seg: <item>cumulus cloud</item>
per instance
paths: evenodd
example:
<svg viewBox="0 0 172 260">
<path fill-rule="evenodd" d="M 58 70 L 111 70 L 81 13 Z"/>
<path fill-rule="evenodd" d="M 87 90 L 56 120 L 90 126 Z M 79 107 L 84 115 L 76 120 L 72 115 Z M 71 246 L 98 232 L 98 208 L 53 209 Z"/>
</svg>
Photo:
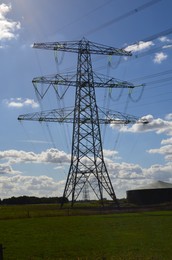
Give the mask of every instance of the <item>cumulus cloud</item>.
<svg viewBox="0 0 172 260">
<path fill-rule="evenodd" d="M 158 164 L 151 165 L 150 167 L 144 168 L 138 164 L 122 162 L 118 163 L 114 160 L 118 154 L 116 151 L 104 150 L 105 162 L 116 193 L 117 197 L 126 197 L 126 190 L 135 189 L 158 180 L 169 182 L 172 182 L 172 162 L 172 114 L 167 114 L 164 119 L 159 118 L 155 118 L 151 115 L 148 115 L 142 118 L 149 121 L 149 124 L 135 124 L 131 126 L 126 126 L 121 128 L 120 131 L 137 133 L 148 132 L 152 131 L 158 134 L 166 134 L 169 138 L 164 138 L 161 142 L 160 148 L 152 149 L 147 151 L 150 155 L 157 154 L 163 155 L 167 162 L 164 165 Z M 70 165 L 70 155 L 57 149 L 52 148 L 38 153 L 14 150 L 0 151 L 0 159 L 5 163 L 0 165 L 0 188 L 2 197 L 7 197 L 25 195 L 32 196 L 30 195 L 39 196 L 62 196 L 64 187 L 66 180 L 56 181 L 52 178 L 45 176 L 24 176 L 19 172 L 15 171 L 12 167 L 13 163 L 18 168 L 17 164 L 28 163 L 38 163 L 42 164 L 47 163 L 51 163 L 55 165 L 56 169 L 59 169 L 67 164 Z"/>
<path fill-rule="evenodd" d="M 153 61 L 155 62 L 153 63 L 161 64 L 162 62 L 163 61 L 167 59 L 168 55 L 163 52 L 158 52 L 160 53 L 156 53 Z"/>
<path fill-rule="evenodd" d="M 163 44 L 167 44 L 163 46 L 162 45 L 162 49 L 171 49 L 172 47 L 172 40 L 170 39 L 166 36 L 163 36 L 159 38 L 159 41 L 163 43 Z"/>
<path fill-rule="evenodd" d="M 172 115 L 171 113 L 167 115 L 166 114 L 165 119 L 159 118 L 155 118 L 151 115 L 144 116 L 142 119 L 145 119 L 150 123 L 146 124 L 133 124 L 131 127 L 130 125 L 122 126 L 119 131 L 124 132 L 139 133 L 154 132 L 157 134 L 165 134 L 168 136 L 172 136 Z M 168 137 L 170 138 L 164 139 L 161 142 L 161 146 L 160 148 L 152 149 L 148 150 L 147 152 L 151 154 L 159 154 L 163 155 L 166 161 L 172 161 L 172 137 Z M 150 173 L 148 174 L 151 175 L 152 167 L 154 171 L 154 175 L 151 176 L 153 177 L 157 176 L 155 177 L 161 176 L 163 181 L 163 176 L 168 176 L 172 178 L 172 173 L 169 165 L 168 163 L 168 167 L 166 166 L 151 167 L 150 168 L 150 169 L 146 171 Z M 126 172 L 131 172 L 129 167 L 127 165 L 126 170 Z M 149 175 L 143 174 L 144 177 Z M 111 125 L 112 129 L 113 128 L 115 126 Z M 134 171 L 132 168 L 132 175 Z M 109 168 L 112 168 L 111 164 Z M 128 175 L 126 173 L 122 175 Z"/>
<path fill-rule="evenodd" d="M 163 155 L 166 161 L 172 161 L 172 136 L 171 138 L 165 139 L 164 138 L 161 142 L 161 146 L 160 148 L 152 149 L 151 149 L 147 151 L 151 154 L 159 154 Z"/>
<path fill-rule="evenodd" d="M 161 48 L 166 49 L 171 49 L 172 48 L 172 44 L 167 44 L 169 45 L 165 45 Z"/>
<path fill-rule="evenodd" d="M 35 163 L 40 164 L 41 168 L 43 163 L 47 164 L 50 163 L 54 164 L 58 168 L 63 167 L 70 162 L 70 156 L 64 152 L 56 149 L 48 149 L 39 153 L 29 152 L 16 150 L 12 150 L 0 151 L 0 159 L 3 163 L 0 164 L 0 182 L 1 198 L 3 197 L 20 196 L 24 195 L 33 196 L 62 196 L 63 189 L 64 183 L 65 185 L 65 180 L 57 181 L 47 176 L 23 176 L 23 174 L 27 174 L 27 167 L 25 173 L 13 169 L 15 164 L 15 168 L 22 164 L 31 163 Z"/>
<path fill-rule="evenodd" d="M 46 151 L 41 153 L 41 154 L 38 155 L 38 161 L 44 162 L 47 163 L 62 163 L 63 161 L 63 165 L 65 163 L 69 163 L 70 161 L 70 155 L 69 155 L 62 151 L 60 151 L 56 149 L 51 148 L 51 149 L 46 150 Z"/>
<path fill-rule="evenodd" d="M 144 168 L 137 164 L 128 163 L 124 162 L 120 163 L 116 163 L 111 161 L 106 161 L 107 168 L 109 172 L 112 183 L 117 196 L 118 197 L 125 197 L 126 195 L 126 191 L 132 189 L 136 189 L 141 187 L 155 182 L 160 180 L 161 181 L 172 182 L 172 173 L 171 171 L 172 167 L 172 163 L 170 162 L 166 163 L 165 165 L 157 164 L 152 165 L 148 168 Z"/>
<path fill-rule="evenodd" d="M 18 36 L 17 32 L 21 27 L 21 26 L 20 22 L 11 20 L 6 17 L 7 14 L 12 11 L 12 6 L 4 3 L 0 4 L 0 40 L 3 41 L 8 41 L 14 39 L 16 39 Z"/>
<path fill-rule="evenodd" d="M 142 119 L 146 120 L 150 123 L 146 124 L 137 123 L 130 126 L 125 126 L 121 127 L 120 131 L 123 132 L 141 133 L 142 132 L 149 132 L 153 131 L 157 133 L 157 134 L 161 134 L 163 133 L 168 135 L 172 135 L 172 120 L 166 120 L 159 118 L 155 118 L 151 115 L 147 115 L 147 116 L 142 117 Z M 169 119 L 167 118 L 171 119 L 171 117 L 172 116 L 168 115 L 164 118 Z M 113 128 L 113 125 L 110 126 Z"/>
<path fill-rule="evenodd" d="M 157 149 L 151 149 L 147 152 L 154 154 L 152 153 L 157 154 L 161 154 L 165 156 L 165 159 L 170 161 L 171 159 L 172 161 L 172 144 L 167 144 L 169 145 L 165 145 Z"/>
<path fill-rule="evenodd" d="M 167 163 L 163 165 L 159 164 L 154 164 L 147 168 L 144 168 L 137 164 L 123 162 L 119 163 L 116 163 L 112 161 L 106 161 L 107 168 L 109 172 L 111 179 L 114 183 L 118 180 L 122 180 L 133 181 L 137 180 L 137 183 L 143 183 L 144 180 L 146 183 L 151 182 L 157 180 L 168 181 L 172 180 L 172 173 L 171 168 L 172 170 L 172 164 L 171 162 L 167 162 Z"/>
<path fill-rule="evenodd" d="M 167 120 L 171 120 L 172 122 L 172 113 L 170 113 L 166 115 L 165 118 Z"/>
<path fill-rule="evenodd" d="M 7 160 L 12 164 L 18 163 L 21 162 L 34 162 L 38 161 L 38 157 L 35 153 L 31 152 L 20 151 L 16 150 L 8 150 L 6 151 L 0 151 L 0 159 L 3 160 Z"/>
<path fill-rule="evenodd" d="M 126 51 L 137 52 L 139 52 L 147 49 L 153 46 L 155 44 L 151 41 L 145 42 L 141 41 L 136 44 L 130 45 L 125 48 Z"/>
<path fill-rule="evenodd" d="M 131 127 L 125 126 L 121 128 L 121 131 L 126 132 L 138 133 L 145 132 L 154 132 L 157 134 L 165 134 L 169 136 L 172 136 L 172 114 L 169 114 L 165 116 L 165 120 L 164 120 L 160 118 L 155 119 L 152 115 L 148 115 L 145 117 L 148 121 L 149 123 L 145 125 L 137 124 L 132 125 Z M 149 149 L 147 152 L 151 154 L 159 154 L 163 155 L 166 161 L 172 161 L 172 137 L 168 137 L 170 138 L 164 139 L 161 142 L 161 147 L 159 148 L 153 149 Z"/>
<path fill-rule="evenodd" d="M 65 180 L 55 181 L 54 179 L 47 176 L 23 176 L 23 172 L 17 171 L 13 169 L 13 164 L 16 168 L 19 164 L 26 163 L 40 163 L 42 168 L 42 163 L 52 163 L 56 165 L 55 169 L 63 167 L 70 162 L 70 156 L 63 152 L 56 149 L 48 149 L 48 150 L 38 153 L 14 150 L 0 151 L 0 160 L 5 163 L 0 163 L 0 182 L 1 198 L 3 197 L 20 196 L 24 195 L 33 196 L 62 196 L 63 188 L 64 188 Z M 27 175 L 27 169 L 25 173 Z"/>
<path fill-rule="evenodd" d="M 105 157 L 113 157 L 119 154 L 118 153 L 117 151 L 108 150 L 104 149 L 103 152 Z"/>
<path fill-rule="evenodd" d="M 70 161 L 70 156 L 64 152 L 56 149 L 51 148 L 38 154 L 34 153 L 35 152 L 30 152 L 14 150 L 0 151 L 0 159 L 2 160 L 6 160 L 11 164 L 15 164 L 23 162 L 28 163 L 69 163 Z"/>
<path fill-rule="evenodd" d="M 0 164 L 0 175 L 7 174 L 17 174 L 21 172 L 18 171 L 14 171 L 11 166 L 12 165 L 4 164 Z"/>
<path fill-rule="evenodd" d="M 65 181 L 60 181 L 58 182 L 53 180 L 53 178 L 46 176 L 27 176 L 17 175 L 17 174 L 14 176 L 1 176 L 0 181 L 1 198 L 5 198 L 15 196 L 21 196 L 25 195 L 30 196 L 36 196 L 40 197 L 47 196 L 49 197 L 54 196 L 62 196 L 62 192 Z"/>
<path fill-rule="evenodd" d="M 6 103 L 4 104 L 10 108 L 21 108 L 25 107 L 38 108 L 39 106 L 39 104 L 32 99 L 24 98 L 26 99 L 22 98 L 9 98 L 11 99 L 6 99 L 2 102 Z"/>
<path fill-rule="evenodd" d="M 167 182 L 172 180 L 172 173 L 171 171 L 172 167 L 172 163 L 170 162 L 164 165 L 156 164 L 151 166 L 147 169 L 144 170 L 145 178 L 152 179 L 152 180 L 156 180 L 167 181 Z"/>
<path fill-rule="evenodd" d="M 142 179 L 144 177 L 143 170 L 139 165 L 135 164 L 122 162 L 123 163 L 116 163 L 112 161 L 107 161 L 107 166 L 110 173 L 111 178 L 128 179 Z"/>
<path fill-rule="evenodd" d="M 171 38 L 170 40 L 167 36 L 161 36 L 159 39 L 160 41 L 164 43 L 164 42 L 167 43 L 172 42 Z"/>
<path fill-rule="evenodd" d="M 162 145 L 171 144 L 172 144 L 172 136 L 171 138 L 165 139 L 164 138 L 161 142 Z"/>
<path fill-rule="evenodd" d="M 106 165 L 115 191 L 118 197 L 126 197 L 126 191 L 133 188 L 137 188 L 153 182 L 156 180 L 160 180 L 169 182 L 172 181 L 172 163 L 168 162 L 164 165 L 156 164 L 151 166 L 147 168 L 144 168 L 137 164 L 123 162 L 117 163 L 110 159 L 105 158 Z M 21 173 L 13 171 L 12 167 L 9 166 L 9 164 L 1 164 L 0 167 L 1 170 L 0 181 L 1 198 L 3 197 L 20 196 L 24 195 L 33 196 L 62 196 L 65 183 L 66 179 L 56 181 L 52 178 L 47 176 L 23 176 Z M 58 155 L 64 155 L 60 157 L 64 160 L 62 163 L 69 162 L 69 157 L 62 152 L 51 149 L 39 154 L 30 153 L 17 151 L 11 151 L 4 153 L 5 154 L 0 153 L 1 159 L 5 159 L 11 158 L 15 159 L 20 156 L 22 157 L 20 161 L 29 162 L 61 162 Z M 8 173 L 6 175 L 3 173 Z"/>
</svg>

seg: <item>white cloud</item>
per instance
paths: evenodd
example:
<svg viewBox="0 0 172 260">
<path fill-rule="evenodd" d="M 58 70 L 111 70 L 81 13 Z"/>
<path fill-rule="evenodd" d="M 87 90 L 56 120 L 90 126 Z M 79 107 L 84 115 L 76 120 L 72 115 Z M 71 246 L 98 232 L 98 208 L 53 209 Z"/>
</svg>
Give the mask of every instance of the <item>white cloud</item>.
<svg viewBox="0 0 172 260">
<path fill-rule="evenodd" d="M 9 107 L 10 108 L 21 108 L 25 107 L 38 108 L 39 106 L 39 104 L 32 99 L 24 98 L 26 99 L 20 98 L 11 98 L 8 100 L 9 99 L 4 100 L 5 105 Z"/>
<path fill-rule="evenodd" d="M 163 133 L 171 136 L 169 138 L 161 140 L 161 148 L 151 149 L 147 151 L 150 155 L 157 154 L 163 155 L 167 162 L 164 165 L 156 164 L 149 166 L 151 167 L 144 168 L 137 164 L 122 162 L 118 163 L 114 161 L 118 155 L 117 151 L 104 150 L 105 162 L 117 197 L 126 197 L 126 190 L 135 189 L 158 180 L 169 182 L 172 182 L 172 138 L 172 114 L 168 114 L 165 119 L 155 118 L 151 115 L 144 116 L 150 123 L 145 125 L 140 124 L 136 124 L 132 126 L 121 129 L 122 131 L 135 132 L 146 132 L 153 131 L 158 134 Z M 70 165 L 70 155 L 56 149 L 48 149 L 40 153 L 12 150 L 0 151 L 0 159 L 6 163 L 0 165 L 0 186 L 2 197 L 7 197 L 24 195 L 33 196 L 62 196 L 66 178 L 58 182 L 51 178 L 46 176 L 23 176 L 21 173 L 14 170 L 11 165 L 16 164 L 15 167 L 18 167 L 18 164 L 27 163 L 53 163 L 57 169 L 61 169 L 66 164 Z"/>
<path fill-rule="evenodd" d="M 160 118 L 155 118 L 151 115 L 147 115 L 147 116 L 142 117 L 142 119 L 146 119 L 149 123 L 148 124 L 144 124 L 138 123 L 134 124 L 131 126 L 125 126 L 121 127 L 120 131 L 123 132 L 130 132 L 134 133 L 149 132 L 153 131 L 157 133 L 157 134 L 161 134 L 164 133 L 168 135 L 172 135 L 172 121 L 170 120 L 164 120 Z M 166 118 L 167 118 L 171 117 L 167 115 Z M 110 126 L 113 128 L 113 125 Z"/>
<path fill-rule="evenodd" d="M 51 149 L 46 150 L 46 151 L 39 154 L 38 157 L 38 161 L 44 162 L 47 163 L 69 163 L 70 161 L 70 155 L 69 155 L 62 151 L 60 151 L 56 149 L 51 148 Z"/>
<path fill-rule="evenodd" d="M 168 114 L 165 118 L 167 120 L 159 119 L 161 118 L 155 119 L 154 120 L 152 116 L 151 118 L 151 122 L 148 125 L 146 131 L 154 131 L 158 134 L 162 134 L 162 133 L 167 135 L 172 136 L 172 114 Z M 166 161 L 172 161 L 172 137 L 168 138 L 161 141 L 161 146 L 160 148 L 152 149 L 148 150 L 147 152 L 151 154 L 159 154 L 163 155 Z M 132 131 L 136 130 L 138 131 L 140 130 L 136 128 L 138 127 L 136 127 L 132 129 Z"/>
<path fill-rule="evenodd" d="M 161 48 L 165 49 L 169 49 L 172 48 L 172 44 L 168 44 L 170 45 L 166 45 Z"/>
<path fill-rule="evenodd" d="M 161 146 L 160 148 L 152 149 L 151 149 L 147 151 L 151 154 L 159 154 L 163 155 L 166 161 L 172 161 L 172 137 L 171 137 L 167 139 L 163 139 L 161 142 Z"/>
<path fill-rule="evenodd" d="M 167 120 L 171 120 L 172 122 L 172 113 L 168 114 L 165 116 L 166 121 Z"/>
<path fill-rule="evenodd" d="M 0 181 L 1 198 L 5 198 L 15 196 L 21 196 L 25 195 L 30 196 L 36 196 L 40 197 L 47 196 L 49 197 L 54 196 L 62 196 L 63 187 L 64 185 L 64 181 L 60 181 L 58 182 L 47 176 L 24 176 L 20 175 L 8 176 L 3 176 L 5 175 L 1 176 Z"/>
<path fill-rule="evenodd" d="M 0 158 L 4 163 L 0 164 L 0 182 L 1 198 L 6 197 L 26 195 L 31 196 L 62 196 L 65 180 L 58 181 L 58 182 L 47 176 L 23 176 L 21 172 L 13 169 L 12 165 L 16 164 L 15 167 L 17 167 L 17 164 L 28 163 L 40 163 L 42 168 L 42 163 L 51 163 L 56 164 L 55 169 L 60 169 L 70 162 L 70 156 L 61 151 L 54 149 L 50 149 L 37 154 L 33 152 L 20 151 L 14 150 L 0 151 Z"/>
<path fill-rule="evenodd" d="M 171 144 L 172 144 L 172 136 L 171 138 L 165 139 L 164 138 L 161 142 L 162 145 Z"/>
<path fill-rule="evenodd" d="M 119 154 L 118 153 L 117 151 L 108 150 L 104 149 L 103 152 L 104 156 L 107 157 L 113 157 Z"/>
<path fill-rule="evenodd" d="M 21 26 L 20 22 L 13 21 L 7 18 L 6 17 L 7 14 L 12 10 L 12 6 L 11 5 L 7 5 L 3 3 L 1 4 L 0 5 L 0 40 L 3 41 L 8 41 L 14 39 L 16 39 L 18 36 L 17 32 L 21 27 Z"/>
<path fill-rule="evenodd" d="M 0 5 L 0 19 L 3 19 L 6 14 L 11 10 L 11 5 L 7 5 L 3 3 Z"/>
<path fill-rule="evenodd" d="M 149 181 L 158 180 L 170 181 L 172 177 L 172 170 L 171 172 L 172 167 L 172 163 L 170 162 L 167 163 L 163 165 L 157 164 L 152 165 L 148 168 L 144 168 L 137 164 L 123 162 L 119 163 L 116 163 L 112 161 L 106 161 L 107 168 L 109 172 L 112 182 L 115 182 L 115 180 L 126 180 L 130 181 L 133 180 L 142 181 L 143 180 L 147 182 Z"/>
<path fill-rule="evenodd" d="M 153 180 L 158 180 L 165 181 L 169 182 L 172 181 L 172 173 L 171 171 L 172 167 L 172 163 L 168 163 L 164 165 L 156 164 L 157 165 L 153 165 L 147 169 L 145 169 L 145 177 L 148 178 L 152 179 Z"/>
<path fill-rule="evenodd" d="M 142 168 L 141 166 L 130 163 L 124 163 L 126 162 L 119 163 L 115 163 L 113 162 L 112 161 L 110 165 L 107 161 L 107 166 L 113 186 L 116 193 L 117 197 L 125 197 L 126 195 L 126 191 L 132 189 L 137 189 L 148 184 L 161 180 L 161 181 L 172 182 L 172 163 L 168 163 L 164 165 L 156 164 L 153 165 L 147 168 Z"/>
<path fill-rule="evenodd" d="M 154 64 L 155 63 L 161 64 L 162 62 L 163 61 L 167 59 L 168 55 L 162 52 L 158 52 L 160 53 L 156 53 L 153 62 L 154 60 Z"/>
<path fill-rule="evenodd" d="M 172 48 L 172 43 L 171 45 L 172 41 L 172 40 L 165 36 L 163 36 L 158 39 L 163 43 L 167 43 L 167 45 L 165 45 L 161 48 L 164 49 L 168 49 Z"/>
<path fill-rule="evenodd" d="M 127 179 L 139 179 L 144 177 L 143 174 L 143 170 L 140 166 L 135 164 L 122 162 L 123 163 L 115 163 L 112 161 L 106 161 L 107 167 L 109 171 L 112 178 Z"/>
<path fill-rule="evenodd" d="M 167 36 L 163 36 L 158 39 L 162 42 L 172 42 L 172 40 L 170 40 Z"/>
<path fill-rule="evenodd" d="M 28 163 L 64 163 L 62 164 L 71 162 L 70 161 L 70 156 L 64 152 L 56 149 L 51 148 L 38 154 L 34 153 L 35 152 L 30 152 L 14 150 L 0 151 L 0 159 L 2 160 L 6 160 L 11 164 L 15 164 L 23 162 Z"/>
<path fill-rule="evenodd" d="M 156 180 L 168 181 L 168 182 L 172 181 L 172 163 L 168 163 L 164 165 L 160 165 L 156 164 L 151 166 L 147 168 L 143 168 L 137 164 L 123 162 L 117 163 L 109 159 L 105 159 L 106 165 L 115 191 L 118 197 L 125 197 L 126 193 L 126 190 L 135 189 L 139 187 L 155 181 Z M 56 181 L 52 178 L 47 176 L 22 176 L 19 172 L 15 172 L 9 164 L 1 164 L 0 169 L 1 169 L 0 182 L 1 198 L 6 197 L 26 195 L 31 196 L 62 196 L 65 183 L 66 179 Z M 50 162 L 57 163 L 57 169 L 66 162 L 69 163 L 70 156 L 64 154 L 63 152 L 57 151 L 55 149 L 51 149 L 38 154 L 32 152 L 28 153 L 23 151 L 17 151 L 13 150 L 2 152 L 0 154 L 0 159 L 16 159 L 20 157 L 20 162 Z M 60 163 L 58 168 L 58 162 Z M 60 160 L 63 158 L 63 161 Z"/>
<path fill-rule="evenodd" d="M 149 48 L 152 46 L 154 46 L 154 43 L 151 41 L 145 42 L 141 41 L 136 44 L 130 45 L 125 48 L 126 51 L 137 52 L 139 52 Z"/>
<path fill-rule="evenodd" d="M 172 144 L 167 144 L 169 145 L 165 145 L 157 149 L 150 149 L 148 152 L 151 154 L 160 154 L 164 155 L 166 160 L 168 161 L 169 159 L 169 161 L 172 160 Z"/>
<path fill-rule="evenodd" d="M 18 171 L 14 171 L 10 165 L 6 164 L 0 164 L 0 175 L 5 174 L 16 174 L 21 172 Z"/>
</svg>

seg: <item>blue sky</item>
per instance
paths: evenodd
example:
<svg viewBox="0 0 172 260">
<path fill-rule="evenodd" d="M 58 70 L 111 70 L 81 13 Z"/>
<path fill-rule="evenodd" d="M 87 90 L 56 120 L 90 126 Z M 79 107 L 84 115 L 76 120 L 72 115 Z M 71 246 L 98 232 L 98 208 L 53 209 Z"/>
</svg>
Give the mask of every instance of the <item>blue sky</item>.
<svg viewBox="0 0 172 260">
<path fill-rule="evenodd" d="M 146 117 L 149 121 L 148 125 L 137 124 L 117 127 L 113 125 L 102 127 L 102 138 L 106 163 L 117 197 L 126 197 L 126 190 L 140 187 L 158 180 L 172 183 L 172 92 L 171 88 L 172 80 L 172 20 L 171 16 L 172 4 L 171 0 L 157 0 L 152 1 L 146 0 L 56 0 L 17 0 L 9 1 L 5 0 L 0 2 L 0 48 L 1 86 L 0 109 L 1 120 L 0 131 L 0 198 L 24 195 L 47 196 L 62 196 L 70 162 L 72 125 L 53 123 L 47 124 L 30 121 L 19 123 L 17 117 L 22 114 L 62 107 L 68 107 L 74 104 L 74 86 L 69 89 L 63 99 L 58 99 L 53 90 L 49 90 L 45 98 L 40 103 L 35 94 L 32 79 L 37 76 L 76 71 L 77 58 L 76 54 L 47 51 L 32 48 L 33 42 L 46 42 L 79 40 L 84 37 L 91 41 L 127 50 L 132 52 L 132 57 L 110 57 L 92 56 L 93 68 L 95 72 L 119 79 L 129 81 L 137 85 L 145 83 L 145 87 L 136 88 L 131 92 L 125 88 L 122 92 L 115 88 L 111 92 L 107 89 L 96 90 L 98 106 L 104 107 L 139 117 Z M 65 91 L 61 86 L 59 90 L 61 94 Z"/>
</svg>

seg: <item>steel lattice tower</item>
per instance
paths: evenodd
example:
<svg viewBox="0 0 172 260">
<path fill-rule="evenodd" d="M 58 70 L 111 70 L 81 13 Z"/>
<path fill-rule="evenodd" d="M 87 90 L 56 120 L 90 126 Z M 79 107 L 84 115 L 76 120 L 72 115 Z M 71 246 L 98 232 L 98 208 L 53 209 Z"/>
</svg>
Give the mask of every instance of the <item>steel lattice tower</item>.
<svg viewBox="0 0 172 260">
<path fill-rule="evenodd" d="M 133 116 L 131 116 L 117 112 L 108 111 L 108 112 L 99 109 L 96 102 L 95 87 L 122 88 L 134 88 L 134 85 L 125 81 L 120 82 L 112 78 L 100 78 L 93 72 L 91 58 L 91 54 L 114 55 L 130 56 L 132 54 L 124 50 L 93 43 L 84 38 L 77 42 L 36 43 L 33 47 L 51 50 L 57 50 L 78 53 L 77 67 L 77 71 L 75 80 L 67 75 L 62 75 L 55 74 L 54 76 L 33 78 L 33 83 L 36 91 L 42 99 L 51 85 L 57 92 L 57 84 L 74 86 L 76 87 L 75 104 L 73 111 L 69 111 L 68 109 L 56 109 L 49 111 L 23 115 L 18 117 L 19 120 L 28 120 L 73 123 L 72 149 L 71 152 L 71 162 L 63 195 L 63 198 L 71 197 L 71 206 L 77 200 L 85 185 L 89 185 L 99 201 L 100 200 L 103 206 L 103 191 L 105 191 L 111 198 L 118 207 L 118 204 L 114 190 L 105 164 L 101 137 L 100 124 L 106 124 L 115 123 L 119 124 L 124 123 L 133 123 L 137 122 L 146 123 Z M 44 93 L 40 92 L 37 83 L 48 85 L 48 86 Z"/>
</svg>

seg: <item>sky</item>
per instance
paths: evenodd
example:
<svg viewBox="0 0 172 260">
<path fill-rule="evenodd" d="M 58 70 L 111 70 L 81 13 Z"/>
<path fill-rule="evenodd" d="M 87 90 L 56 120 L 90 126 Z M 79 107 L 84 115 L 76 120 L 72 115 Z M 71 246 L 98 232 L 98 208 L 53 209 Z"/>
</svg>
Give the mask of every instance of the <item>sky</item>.
<svg viewBox="0 0 172 260">
<path fill-rule="evenodd" d="M 171 88 L 172 80 L 172 20 L 171 16 L 172 0 L 72 0 L 1 0 L 0 5 L 0 71 L 1 79 L 0 114 L 1 118 L 0 133 L 0 199 L 24 195 L 41 197 L 62 196 L 70 164 L 72 125 L 68 124 L 48 123 L 29 121 L 18 122 L 18 115 L 56 108 L 69 107 L 74 105 L 74 87 L 67 88 L 60 86 L 58 96 L 50 88 L 42 101 L 37 97 L 32 82 L 32 78 L 57 73 L 76 72 L 77 60 L 77 54 L 57 52 L 31 48 L 34 42 L 77 41 L 84 37 L 90 41 L 131 51 L 132 57 L 106 56 L 92 55 L 92 62 L 95 73 L 130 82 L 137 86 L 131 91 L 127 89 L 96 89 L 97 105 L 101 107 L 147 119 L 150 124 L 116 125 L 101 126 L 101 132 L 105 162 L 117 197 L 122 198 L 126 197 L 126 191 L 144 186 L 157 181 L 172 182 L 172 92 Z"/>
</svg>

